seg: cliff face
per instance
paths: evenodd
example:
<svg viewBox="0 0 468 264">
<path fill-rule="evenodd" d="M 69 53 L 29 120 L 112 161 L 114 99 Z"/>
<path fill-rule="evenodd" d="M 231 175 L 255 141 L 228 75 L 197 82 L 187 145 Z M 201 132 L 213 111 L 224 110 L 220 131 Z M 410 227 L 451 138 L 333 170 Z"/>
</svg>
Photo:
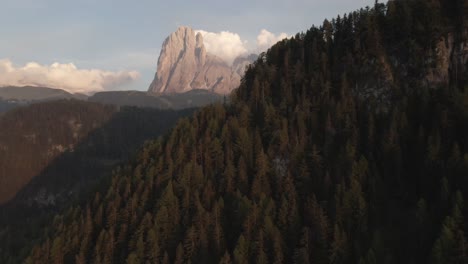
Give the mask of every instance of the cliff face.
<svg viewBox="0 0 468 264">
<path fill-rule="evenodd" d="M 173 33 L 164 41 L 158 62 L 156 75 L 149 88 L 149 92 L 158 93 L 181 93 L 196 89 L 203 89 L 222 94 L 228 94 L 239 85 L 241 77 L 246 66 L 254 60 L 257 56 L 251 56 L 243 58 L 237 58 L 231 66 L 218 57 L 214 55 L 207 53 L 203 41 L 203 37 L 199 32 L 197 35 L 193 29 L 186 27 L 179 27 L 177 31 Z"/>
<path fill-rule="evenodd" d="M 468 56 L 468 46 L 465 38 L 468 36 L 468 30 L 458 37 L 462 39 L 457 41 L 457 37 L 452 33 L 447 34 L 446 36 L 442 36 L 437 42 L 435 49 L 433 51 L 433 56 L 429 58 L 433 65 L 426 72 L 424 80 L 430 85 L 448 85 L 450 80 L 455 80 L 466 79 L 467 70 Z"/>
<path fill-rule="evenodd" d="M 461 32 L 451 32 L 441 33 L 433 39 L 431 44 L 419 50 L 420 56 L 409 59 L 401 54 L 401 50 L 386 50 L 375 56 L 371 57 L 366 61 L 358 61 L 353 65 L 357 77 L 354 92 L 362 98 L 367 98 L 372 97 L 376 99 L 383 105 L 387 107 L 392 103 L 390 99 L 396 87 L 413 87 L 420 86 L 435 89 L 442 87 L 457 87 L 461 88 L 468 79 L 468 29 Z"/>
</svg>

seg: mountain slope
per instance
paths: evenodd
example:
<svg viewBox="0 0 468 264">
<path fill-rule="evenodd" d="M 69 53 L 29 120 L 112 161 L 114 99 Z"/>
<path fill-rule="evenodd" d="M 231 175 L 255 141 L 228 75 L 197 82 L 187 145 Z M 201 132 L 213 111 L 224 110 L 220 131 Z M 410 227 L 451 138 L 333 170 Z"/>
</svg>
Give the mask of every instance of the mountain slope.
<svg viewBox="0 0 468 264">
<path fill-rule="evenodd" d="M 201 33 L 195 34 L 194 30 L 188 27 L 179 27 L 177 31 L 173 33 L 164 41 L 158 61 L 157 70 L 155 77 L 149 88 L 149 92 L 156 93 L 181 93 L 196 89 L 202 89 L 221 94 L 228 94 L 239 85 L 242 76 L 246 66 L 255 60 L 256 56 L 252 55 L 245 57 L 240 57 L 235 60 L 232 67 L 220 58 L 207 52 L 204 45 Z"/>
<path fill-rule="evenodd" d="M 63 184 L 70 184 L 73 178 L 79 179 L 80 175 L 77 171 L 86 168 L 88 163 L 97 168 L 101 159 L 109 161 L 119 161 L 123 160 L 147 140 L 161 133 L 172 126 L 179 117 L 190 114 L 193 110 L 189 109 L 184 112 L 129 108 L 118 109 L 112 106 L 73 100 L 62 100 L 44 103 L 39 103 L 13 110 L 0 117 L 0 126 L 7 129 L 0 130 L 0 196 L 0 205 L 14 197 L 16 193 L 34 178 L 51 170 L 59 177 L 63 176 L 65 180 L 61 179 L 49 180 L 61 188 L 69 190 L 57 182 L 64 181 Z M 66 165 L 67 169 L 50 169 L 50 165 L 65 156 L 69 156 L 70 163 L 76 163 Z M 74 168 L 84 158 L 89 160 Z"/>
<path fill-rule="evenodd" d="M 11 86 L 9 87 L 0 87 L 0 98 L 3 98 L 5 100 L 31 101 L 44 101 L 48 100 L 69 99 L 86 99 L 86 96 L 81 94 L 72 94 L 60 89 L 56 89 L 43 87 L 30 87 L 32 86 L 18 87 Z"/>
<path fill-rule="evenodd" d="M 44 87 L 40 87 L 26 86 L 22 87 L 12 86 L 8 86 L 6 87 L 0 87 L 0 113 L 8 111 L 15 108 L 33 103 L 51 101 L 65 99 L 70 99 L 87 100 L 87 96 L 83 94 L 72 94 L 64 90 Z"/>
<path fill-rule="evenodd" d="M 88 101 L 121 106 L 130 106 L 145 107 L 163 109 L 182 109 L 199 107 L 218 102 L 220 102 L 224 99 L 221 95 L 204 90 L 192 90 L 184 93 L 168 94 L 163 94 L 157 95 L 149 92 L 133 91 L 123 91 L 99 92 L 88 98 Z"/>
<path fill-rule="evenodd" d="M 205 107 L 191 120 L 182 120 L 168 136 L 147 145 L 134 162 L 116 172 L 106 191 L 94 195 L 84 206 L 71 208 L 55 218 L 54 229 L 31 253 L 26 263 L 87 263 L 92 262 L 127 263 L 371 263 L 466 263 L 466 196 L 468 192 L 468 98 L 466 56 L 467 22 L 456 1 L 415 1 L 390 1 L 388 5 L 378 4 L 372 9 L 364 9 L 333 20 L 275 45 L 248 69 L 239 88 L 232 97 L 230 104 Z"/>
<path fill-rule="evenodd" d="M 54 213 L 80 201 L 108 181 L 112 168 L 133 156 L 146 140 L 159 136 L 173 126 L 177 119 L 192 114 L 193 108 L 181 111 L 149 109 L 142 109 L 131 107 L 116 107 L 80 101 L 63 100 L 44 103 L 38 103 L 11 111 L 0 117 L 0 124 L 4 129 L 0 133 L 0 196 L 2 204 L 0 206 L 0 263 L 6 263 L 9 258 L 14 263 L 19 262 L 18 258 L 28 253 L 20 249 L 31 242 L 29 238 L 53 219 Z"/>
<path fill-rule="evenodd" d="M 48 164 L 64 152 L 73 151 L 74 147 L 92 131 L 108 121 L 115 112 L 115 108 L 98 104 L 90 104 L 78 101 L 63 100 L 53 103 L 44 103 L 34 104 L 27 107 L 19 108 L 7 113 L 0 118 L 0 126 L 6 128 L 0 131 L 0 182 L 0 204 L 9 200 L 27 183 L 36 175 L 40 173 Z"/>
</svg>

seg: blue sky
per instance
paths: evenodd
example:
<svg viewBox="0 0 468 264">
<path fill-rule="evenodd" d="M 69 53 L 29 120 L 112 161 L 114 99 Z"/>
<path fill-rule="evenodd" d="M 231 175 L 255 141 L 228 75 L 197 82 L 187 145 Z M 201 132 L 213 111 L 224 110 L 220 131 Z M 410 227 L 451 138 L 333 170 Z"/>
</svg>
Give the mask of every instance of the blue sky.
<svg viewBox="0 0 468 264">
<path fill-rule="evenodd" d="M 275 34 L 285 33 L 289 35 L 306 30 L 314 24 L 319 25 L 325 19 L 373 4 L 375 0 L 284 0 L 216 1 L 212 0 L 187 2 L 179 0 L 159 1 L 138 0 L 132 1 L 112 0 L 0 0 L 0 60 L 8 60 L 12 69 L 23 67 L 29 62 L 35 62 L 41 66 L 56 63 L 65 64 L 72 63 L 74 67 L 85 70 L 94 69 L 105 71 L 113 78 L 110 72 L 126 71 L 135 71 L 139 73 L 139 78 L 120 86 L 118 80 L 111 89 L 131 89 L 146 90 L 154 75 L 161 45 L 165 38 L 180 25 L 190 26 L 195 29 L 211 32 L 229 31 L 238 34 L 249 46 L 253 46 L 260 31 L 265 29 Z M 0 66 L 0 76 L 5 73 Z M 128 77 L 121 75 L 121 79 Z"/>
</svg>

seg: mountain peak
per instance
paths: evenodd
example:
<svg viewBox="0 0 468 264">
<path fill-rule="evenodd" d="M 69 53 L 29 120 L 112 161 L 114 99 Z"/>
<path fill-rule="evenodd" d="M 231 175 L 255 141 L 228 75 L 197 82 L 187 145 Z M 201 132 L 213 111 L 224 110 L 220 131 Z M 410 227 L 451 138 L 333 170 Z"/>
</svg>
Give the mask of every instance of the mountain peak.
<svg viewBox="0 0 468 264">
<path fill-rule="evenodd" d="M 149 88 L 149 92 L 158 93 L 178 93 L 185 92 L 196 89 L 202 89 L 221 94 L 228 94 L 240 84 L 241 74 L 243 74 L 243 69 L 239 71 L 239 65 L 247 65 L 246 61 L 253 62 L 252 57 L 243 58 L 238 60 L 238 62 L 231 66 L 221 59 L 207 52 L 203 41 L 203 37 L 201 33 L 196 33 L 191 27 L 181 26 L 164 41 L 158 61 L 157 70 L 155 77 Z"/>
<path fill-rule="evenodd" d="M 201 33 L 199 31 L 196 35 L 196 41 L 197 45 L 195 46 L 199 47 L 204 46 L 203 41 L 203 37 Z"/>
<path fill-rule="evenodd" d="M 176 32 L 192 31 L 194 30 L 190 27 L 188 26 L 180 26 L 178 27 Z"/>
<path fill-rule="evenodd" d="M 183 39 L 187 36 L 190 36 L 194 34 L 194 30 L 190 27 L 184 26 L 179 26 L 176 31 L 172 32 L 169 38 L 176 38 Z"/>
</svg>

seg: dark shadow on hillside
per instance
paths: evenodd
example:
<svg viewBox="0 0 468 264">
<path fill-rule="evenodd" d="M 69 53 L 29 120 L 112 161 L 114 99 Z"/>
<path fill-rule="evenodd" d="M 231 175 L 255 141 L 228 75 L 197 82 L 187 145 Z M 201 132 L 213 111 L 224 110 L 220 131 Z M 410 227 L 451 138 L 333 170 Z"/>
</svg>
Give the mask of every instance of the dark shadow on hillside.
<svg viewBox="0 0 468 264">
<path fill-rule="evenodd" d="M 182 109 L 200 107 L 214 103 L 221 102 L 226 98 L 222 95 L 209 91 L 200 89 L 198 90 L 192 90 L 184 93 L 164 94 L 156 94 L 140 91 L 117 91 L 99 92 L 88 98 L 88 101 L 121 106 L 127 106 L 148 107 L 162 109 Z"/>
<path fill-rule="evenodd" d="M 17 107 L 21 105 L 20 104 L 16 102 L 12 102 L 5 100 L 3 100 L 0 96 L 0 114 L 1 114 Z"/>
<path fill-rule="evenodd" d="M 166 132 L 173 127 L 179 118 L 191 115 L 195 109 L 178 110 L 163 110 L 144 108 L 122 107 L 103 125 L 90 133 L 71 150 L 65 152 L 51 162 L 7 203 L 0 207 L 0 262 L 4 263 L 2 258 L 6 255 L 20 257 L 30 252 L 16 252 L 21 248 L 39 238 L 42 227 L 51 222 L 54 214 L 73 204 L 79 204 L 85 197 L 99 189 L 110 179 L 112 169 L 119 164 L 129 160 L 147 140 L 154 139 Z"/>
</svg>

